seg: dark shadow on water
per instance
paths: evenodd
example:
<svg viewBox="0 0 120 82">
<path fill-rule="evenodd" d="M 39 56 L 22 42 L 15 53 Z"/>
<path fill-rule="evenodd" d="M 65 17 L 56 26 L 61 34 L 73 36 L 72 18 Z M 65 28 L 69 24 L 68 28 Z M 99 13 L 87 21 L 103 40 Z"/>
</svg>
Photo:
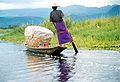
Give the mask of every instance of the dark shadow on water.
<svg viewBox="0 0 120 82">
<path fill-rule="evenodd" d="M 50 64 L 51 63 L 54 65 L 56 62 L 57 66 L 58 67 L 54 66 L 53 67 L 58 69 L 58 71 L 57 72 L 52 69 L 51 71 L 58 73 L 57 74 L 57 75 L 53 75 L 53 79 L 54 81 L 56 78 L 57 82 L 67 82 L 73 75 L 71 77 L 71 71 L 72 73 L 75 65 L 76 59 L 76 55 L 78 54 L 74 54 L 71 62 L 68 63 L 68 57 L 67 57 L 63 54 L 58 54 L 61 56 L 53 56 L 45 54 L 34 53 L 27 51 L 26 50 L 26 55 L 28 55 L 28 58 L 29 62 L 35 62 L 33 63 L 37 62 L 35 63 L 39 62 L 38 63 L 42 61 L 43 62 L 45 62 L 44 58 L 45 59 L 49 58 L 48 59 L 50 58 L 50 60 L 48 60 Z M 42 67 L 43 69 L 45 68 L 43 67 Z M 40 69 L 39 72 L 41 72 Z M 55 79 L 54 77 L 55 76 Z"/>
<path fill-rule="evenodd" d="M 58 66 L 60 74 L 56 77 L 58 77 L 58 81 L 61 82 L 67 82 L 68 80 L 71 76 L 69 74 L 71 71 L 69 66 L 66 60 L 64 59 L 59 59 L 59 66 Z"/>
<path fill-rule="evenodd" d="M 59 62 L 58 67 L 60 74 L 56 77 L 58 77 L 58 81 L 61 82 L 66 82 L 73 76 L 70 75 L 72 71 L 74 75 L 76 73 L 74 72 L 73 71 L 75 65 L 76 59 L 76 55 L 78 54 L 74 54 L 73 59 L 72 57 L 73 60 L 70 65 L 69 63 L 68 63 L 66 58 L 68 57 L 64 56 L 64 54 L 62 54 L 63 56 L 63 58 L 60 58 L 58 64 Z M 64 60 L 64 58 L 65 58 L 65 59 Z"/>
</svg>

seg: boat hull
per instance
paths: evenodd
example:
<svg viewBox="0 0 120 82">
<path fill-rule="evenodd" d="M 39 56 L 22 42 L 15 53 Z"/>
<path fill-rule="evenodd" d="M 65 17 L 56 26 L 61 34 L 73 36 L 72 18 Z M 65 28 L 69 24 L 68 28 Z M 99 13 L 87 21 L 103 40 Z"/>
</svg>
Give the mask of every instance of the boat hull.
<svg viewBox="0 0 120 82">
<path fill-rule="evenodd" d="M 56 53 L 56 55 L 61 53 L 64 49 L 68 48 L 66 47 L 62 47 L 56 46 L 58 47 L 46 48 L 28 48 L 27 46 L 27 50 L 35 53 L 46 54 L 50 54 L 55 55 Z"/>
</svg>

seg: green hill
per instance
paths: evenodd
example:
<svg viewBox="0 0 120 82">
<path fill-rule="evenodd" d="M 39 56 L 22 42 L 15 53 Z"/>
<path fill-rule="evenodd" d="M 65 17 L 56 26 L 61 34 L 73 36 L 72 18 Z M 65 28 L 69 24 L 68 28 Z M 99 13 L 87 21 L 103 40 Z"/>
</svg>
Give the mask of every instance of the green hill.
<svg viewBox="0 0 120 82">
<path fill-rule="evenodd" d="M 67 26 L 74 39 L 74 41 L 76 44 L 78 48 L 83 49 L 87 48 L 88 49 L 111 49 L 120 50 L 120 24 L 119 19 L 120 21 L 120 16 L 115 16 L 117 17 L 103 18 L 102 18 L 91 20 L 77 21 L 75 22 L 68 17 L 69 18 L 65 19 L 66 26 Z M 0 36 L 0 40 L 12 42 L 23 43 L 24 41 L 24 30 L 26 26 L 20 26 L 22 27 L 18 27 L 11 29 L 1 29 L 0 32 L 1 33 L 5 35 Z M 44 22 L 40 25 L 46 27 L 53 31 L 55 34 L 55 29 L 53 25 L 48 20 L 44 20 Z M 56 33 L 55 35 L 52 40 L 51 43 L 53 44 L 57 44 L 57 40 Z M 68 45 L 70 44 L 65 44 Z"/>
</svg>

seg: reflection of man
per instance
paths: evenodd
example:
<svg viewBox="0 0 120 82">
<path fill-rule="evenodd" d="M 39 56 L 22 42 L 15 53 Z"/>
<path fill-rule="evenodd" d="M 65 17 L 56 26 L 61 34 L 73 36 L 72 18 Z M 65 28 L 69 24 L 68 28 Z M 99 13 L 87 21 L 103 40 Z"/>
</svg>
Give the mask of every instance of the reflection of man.
<svg viewBox="0 0 120 82">
<path fill-rule="evenodd" d="M 66 60 L 59 60 L 59 64 L 60 62 L 59 67 L 60 71 L 59 69 L 60 75 L 57 77 L 59 77 L 59 81 L 62 82 L 67 82 L 67 81 L 70 77 L 69 73 L 71 72 L 70 69 L 69 65 L 68 65 Z"/>
</svg>

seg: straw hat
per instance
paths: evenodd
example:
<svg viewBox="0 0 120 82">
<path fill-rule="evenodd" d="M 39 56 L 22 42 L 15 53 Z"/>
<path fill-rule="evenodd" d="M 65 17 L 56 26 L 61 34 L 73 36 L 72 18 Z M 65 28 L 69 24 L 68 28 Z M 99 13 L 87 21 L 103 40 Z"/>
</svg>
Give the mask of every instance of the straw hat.
<svg viewBox="0 0 120 82">
<path fill-rule="evenodd" d="M 55 4 L 52 4 L 52 7 L 60 7 L 57 3 L 53 3 Z"/>
</svg>

